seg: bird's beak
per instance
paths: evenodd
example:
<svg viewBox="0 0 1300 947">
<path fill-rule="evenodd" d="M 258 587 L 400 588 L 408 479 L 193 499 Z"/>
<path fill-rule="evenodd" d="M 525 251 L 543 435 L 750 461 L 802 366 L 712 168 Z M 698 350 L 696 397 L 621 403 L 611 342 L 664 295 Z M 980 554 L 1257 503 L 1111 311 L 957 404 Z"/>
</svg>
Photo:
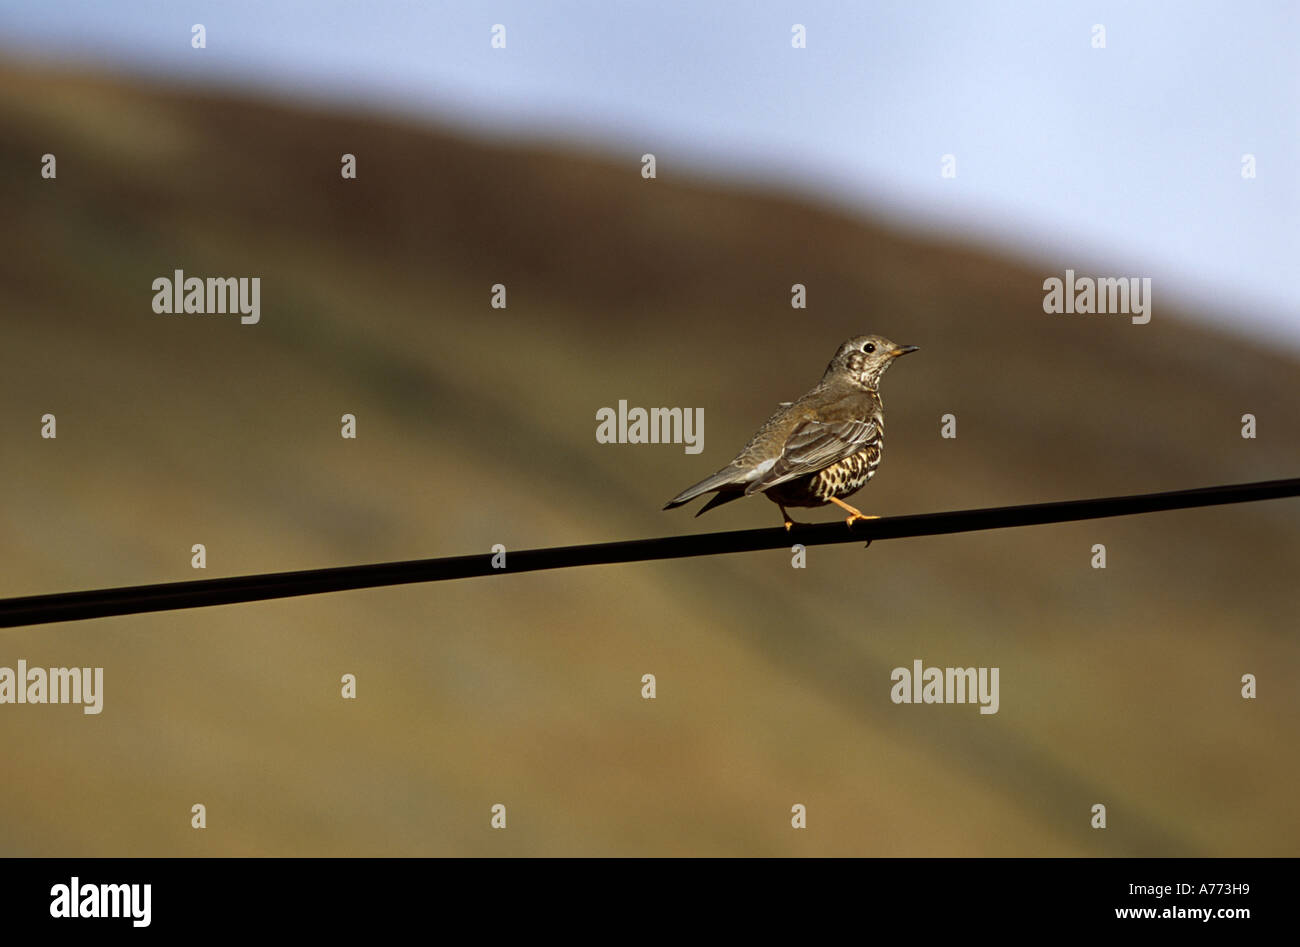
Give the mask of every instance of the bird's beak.
<svg viewBox="0 0 1300 947">
<path fill-rule="evenodd" d="M 917 351 L 920 347 L 913 345 L 906 345 L 904 346 L 899 346 L 891 350 L 889 354 L 893 357 L 896 357 Z"/>
</svg>

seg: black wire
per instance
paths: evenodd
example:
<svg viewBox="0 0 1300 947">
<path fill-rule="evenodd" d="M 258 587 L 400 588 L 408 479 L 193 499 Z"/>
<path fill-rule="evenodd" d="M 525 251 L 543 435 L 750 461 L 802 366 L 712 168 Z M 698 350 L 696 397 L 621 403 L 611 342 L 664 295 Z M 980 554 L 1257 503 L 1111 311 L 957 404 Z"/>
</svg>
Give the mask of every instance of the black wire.
<svg viewBox="0 0 1300 947">
<path fill-rule="evenodd" d="M 780 527 L 507 552 L 506 569 L 493 569 L 491 552 L 464 556 L 180 582 L 120 588 L 0 599 L 0 627 L 8 627 L 265 600 L 338 591 L 592 565 L 681 558 L 783 548 L 799 543 L 806 546 L 924 536 L 1072 521 L 1296 496 L 1300 494 L 1300 478 L 1150 494 L 880 518 L 846 526 L 843 521 L 795 527 L 791 533 Z"/>
</svg>

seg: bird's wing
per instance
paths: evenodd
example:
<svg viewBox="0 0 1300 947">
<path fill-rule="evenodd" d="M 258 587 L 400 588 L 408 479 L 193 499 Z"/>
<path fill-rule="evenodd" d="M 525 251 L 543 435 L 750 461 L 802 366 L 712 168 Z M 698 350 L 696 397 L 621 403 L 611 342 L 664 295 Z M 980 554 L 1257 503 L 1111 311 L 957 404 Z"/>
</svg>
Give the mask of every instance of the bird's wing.
<svg viewBox="0 0 1300 947">
<path fill-rule="evenodd" d="M 748 484 L 745 490 L 746 495 L 764 491 L 776 485 L 804 475 L 815 473 L 863 450 L 880 440 L 881 434 L 879 425 L 872 419 L 847 418 L 833 421 L 807 420 L 796 427 L 787 438 L 780 457 L 765 474 Z"/>
</svg>

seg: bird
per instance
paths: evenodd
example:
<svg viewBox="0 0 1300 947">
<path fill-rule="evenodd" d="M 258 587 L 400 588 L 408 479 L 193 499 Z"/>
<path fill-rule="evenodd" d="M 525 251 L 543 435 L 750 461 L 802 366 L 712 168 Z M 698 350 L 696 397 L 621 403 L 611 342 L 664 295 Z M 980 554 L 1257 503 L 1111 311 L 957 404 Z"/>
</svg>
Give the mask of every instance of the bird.
<svg viewBox="0 0 1300 947">
<path fill-rule="evenodd" d="M 841 343 L 818 384 L 794 402 L 782 402 L 733 460 L 717 472 L 682 491 L 665 505 L 664 510 L 673 509 L 709 492 L 715 493 L 695 516 L 717 506 L 760 493 L 779 506 L 787 532 L 796 524 L 786 507 L 817 507 L 832 503 L 847 511 L 846 525 L 879 517 L 863 513 L 843 500 L 860 490 L 874 475 L 882 459 L 884 426 L 883 405 L 879 390 L 881 379 L 897 357 L 919 350 L 916 345 L 898 345 L 879 335 L 862 335 Z"/>
</svg>

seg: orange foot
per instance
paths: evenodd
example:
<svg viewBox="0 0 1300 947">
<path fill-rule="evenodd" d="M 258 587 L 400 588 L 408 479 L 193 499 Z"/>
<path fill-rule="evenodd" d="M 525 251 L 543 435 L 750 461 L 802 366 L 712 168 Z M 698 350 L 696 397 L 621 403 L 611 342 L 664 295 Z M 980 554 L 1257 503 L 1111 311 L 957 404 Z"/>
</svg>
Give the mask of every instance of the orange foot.
<svg viewBox="0 0 1300 947">
<path fill-rule="evenodd" d="M 791 518 L 783 506 L 778 504 L 783 517 L 785 529 L 789 532 L 795 525 L 807 525 L 805 524 L 798 523 Z"/>
<path fill-rule="evenodd" d="M 855 508 L 832 496 L 829 501 L 848 511 L 850 515 L 846 519 L 846 525 L 851 526 L 856 522 L 860 520 L 869 520 L 881 518 L 877 515 L 872 515 L 864 514 Z"/>
</svg>

